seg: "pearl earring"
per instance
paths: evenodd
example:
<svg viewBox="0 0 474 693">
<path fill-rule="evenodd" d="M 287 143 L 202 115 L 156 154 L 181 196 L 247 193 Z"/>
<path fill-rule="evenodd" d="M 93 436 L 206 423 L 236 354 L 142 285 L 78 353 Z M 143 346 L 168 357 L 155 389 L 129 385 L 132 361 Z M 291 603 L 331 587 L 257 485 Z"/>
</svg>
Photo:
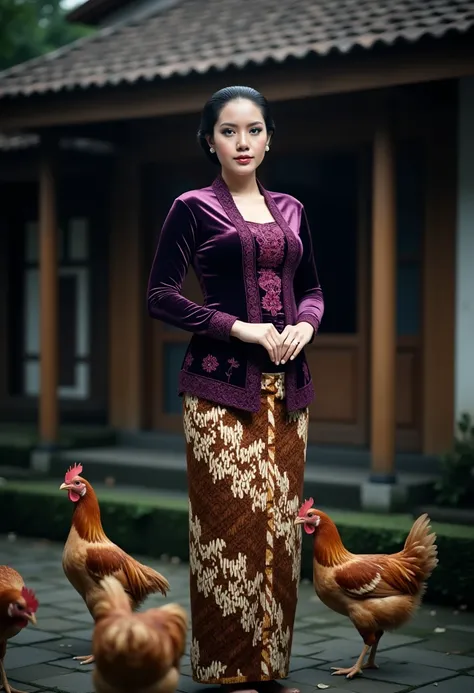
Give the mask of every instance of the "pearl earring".
<svg viewBox="0 0 474 693">
<path fill-rule="evenodd" d="M 265 150 L 267 153 L 270 149 L 269 145 L 267 144 L 265 148 Z"/>
<path fill-rule="evenodd" d="M 211 145 L 210 149 L 210 153 L 213 154 L 215 153 L 215 150 Z"/>
</svg>

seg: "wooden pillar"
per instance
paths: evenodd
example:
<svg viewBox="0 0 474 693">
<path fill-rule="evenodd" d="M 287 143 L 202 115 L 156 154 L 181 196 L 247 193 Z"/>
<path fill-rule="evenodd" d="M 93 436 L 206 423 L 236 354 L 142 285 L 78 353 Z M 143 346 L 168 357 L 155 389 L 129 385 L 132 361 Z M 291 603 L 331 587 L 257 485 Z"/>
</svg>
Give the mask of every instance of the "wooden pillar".
<svg viewBox="0 0 474 693">
<path fill-rule="evenodd" d="M 375 135 L 373 157 L 373 212 L 372 245 L 372 312 L 371 337 L 371 480 L 389 483 L 394 482 L 395 434 L 396 421 L 395 415 L 396 363 L 396 202 L 395 179 L 395 149 L 392 133 L 387 123 L 382 123 Z"/>
<path fill-rule="evenodd" d="M 144 245 L 140 212 L 140 163 L 129 153 L 123 152 L 118 156 L 112 199 L 113 213 L 110 240 L 109 329 L 110 338 L 109 347 L 109 422 L 114 427 L 127 430 L 138 430 L 143 426 L 144 392 L 144 322 L 146 315 L 146 278 L 143 264 Z"/>
<path fill-rule="evenodd" d="M 39 240 L 40 274 L 39 284 L 40 292 L 40 378 L 39 421 L 40 447 L 51 447 L 57 443 L 58 433 L 58 374 L 59 370 L 58 325 L 58 276 L 57 259 L 58 237 L 58 222 L 56 208 L 56 183 L 54 173 L 54 150 L 51 142 L 45 142 L 42 148 L 39 172 Z"/>
</svg>

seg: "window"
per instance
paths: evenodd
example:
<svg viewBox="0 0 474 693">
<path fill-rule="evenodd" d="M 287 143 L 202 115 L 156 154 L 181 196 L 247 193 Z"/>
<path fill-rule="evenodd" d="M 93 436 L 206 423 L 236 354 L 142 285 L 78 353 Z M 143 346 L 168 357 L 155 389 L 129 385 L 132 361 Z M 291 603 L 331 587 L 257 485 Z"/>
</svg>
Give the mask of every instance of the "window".
<svg viewBox="0 0 474 693">
<path fill-rule="evenodd" d="M 58 260 L 60 264 L 58 272 L 59 312 L 59 348 L 60 354 L 58 395 L 64 399 L 87 399 L 90 394 L 90 342 L 89 249 L 89 221 L 85 218 L 70 218 L 59 234 Z M 25 226 L 23 288 L 23 361 L 21 377 L 23 394 L 34 397 L 38 396 L 40 391 L 40 329 L 39 260 L 38 223 L 30 220 Z"/>
</svg>

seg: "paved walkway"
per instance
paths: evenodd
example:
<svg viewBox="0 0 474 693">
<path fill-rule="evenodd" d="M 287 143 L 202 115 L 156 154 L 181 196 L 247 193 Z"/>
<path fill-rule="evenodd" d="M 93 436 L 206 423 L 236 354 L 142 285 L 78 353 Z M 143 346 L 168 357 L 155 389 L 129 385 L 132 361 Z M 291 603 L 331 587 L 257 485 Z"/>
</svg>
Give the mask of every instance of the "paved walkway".
<svg viewBox="0 0 474 693">
<path fill-rule="evenodd" d="M 401 693 L 413 690 L 434 693 L 474 693 L 474 614 L 425 605 L 409 626 L 395 634 L 386 634 L 381 641 L 379 662 L 380 668 L 352 681 L 330 675 L 330 665 L 348 666 L 354 662 L 361 650 L 361 640 L 348 621 L 325 608 L 316 597 L 310 584 L 301 585 L 289 683 L 299 686 L 302 693 L 317 693 L 319 683 L 333 693 L 344 691 L 358 693 Z M 92 622 L 81 599 L 69 584 L 61 569 L 61 545 L 20 539 L 10 540 L 0 535 L 0 565 L 8 563 L 21 573 L 28 586 L 34 588 L 40 603 L 37 629 L 30 626 L 8 644 L 5 666 L 11 685 L 22 690 L 62 693 L 93 693 L 91 678 L 92 665 L 82 668 L 71 656 L 90 653 Z M 189 605 L 187 565 L 148 561 L 168 577 L 172 587 L 172 598 L 185 606 Z M 189 651 L 183 660 L 179 691 L 186 693 L 196 693 L 207 690 L 191 681 Z M 151 597 L 146 604 L 163 604 L 163 598 Z"/>
</svg>

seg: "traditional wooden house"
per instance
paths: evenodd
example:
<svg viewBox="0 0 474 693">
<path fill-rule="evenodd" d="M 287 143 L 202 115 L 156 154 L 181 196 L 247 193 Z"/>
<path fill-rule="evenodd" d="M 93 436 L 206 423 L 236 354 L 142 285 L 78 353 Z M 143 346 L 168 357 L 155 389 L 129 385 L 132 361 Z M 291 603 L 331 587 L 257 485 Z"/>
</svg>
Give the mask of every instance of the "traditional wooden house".
<svg viewBox="0 0 474 693">
<path fill-rule="evenodd" d="M 248 84 L 262 91 L 273 104 L 278 132 L 259 176 L 267 188 L 292 193 L 307 206 L 327 308 L 320 333 L 308 351 L 318 397 L 311 408 L 310 443 L 343 445 L 370 450 L 374 479 L 392 481 L 395 451 L 439 454 L 451 445 L 456 414 L 474 407 L 474 274 L 474 0 L 400 0 L 384 4 L 370 0 L 182 0 L 89 0 L 70 13 L 70 19 L 98 26 L 96 34 L 0 74 L 0 129 L 4 134 L 0 165 L 1 194 L 0 417 L 23 421 L 38 416 L 43 446 L 55 445 L 59 421 L 106 422 L 119 430 L 180 431 L 180 401 L 177 395 L 177 374 L 189 335 L 148 319 L 146 308 L 147 276 L 160 226 L 174 197 L 184 190 L 209 184 L 217 171 L 205 161 L 195 139 L 200 108 L 214 90 L 230 84 Z M 201 301 L 196 280 L 190 274 L 184 292 Z"/>
</svg>

